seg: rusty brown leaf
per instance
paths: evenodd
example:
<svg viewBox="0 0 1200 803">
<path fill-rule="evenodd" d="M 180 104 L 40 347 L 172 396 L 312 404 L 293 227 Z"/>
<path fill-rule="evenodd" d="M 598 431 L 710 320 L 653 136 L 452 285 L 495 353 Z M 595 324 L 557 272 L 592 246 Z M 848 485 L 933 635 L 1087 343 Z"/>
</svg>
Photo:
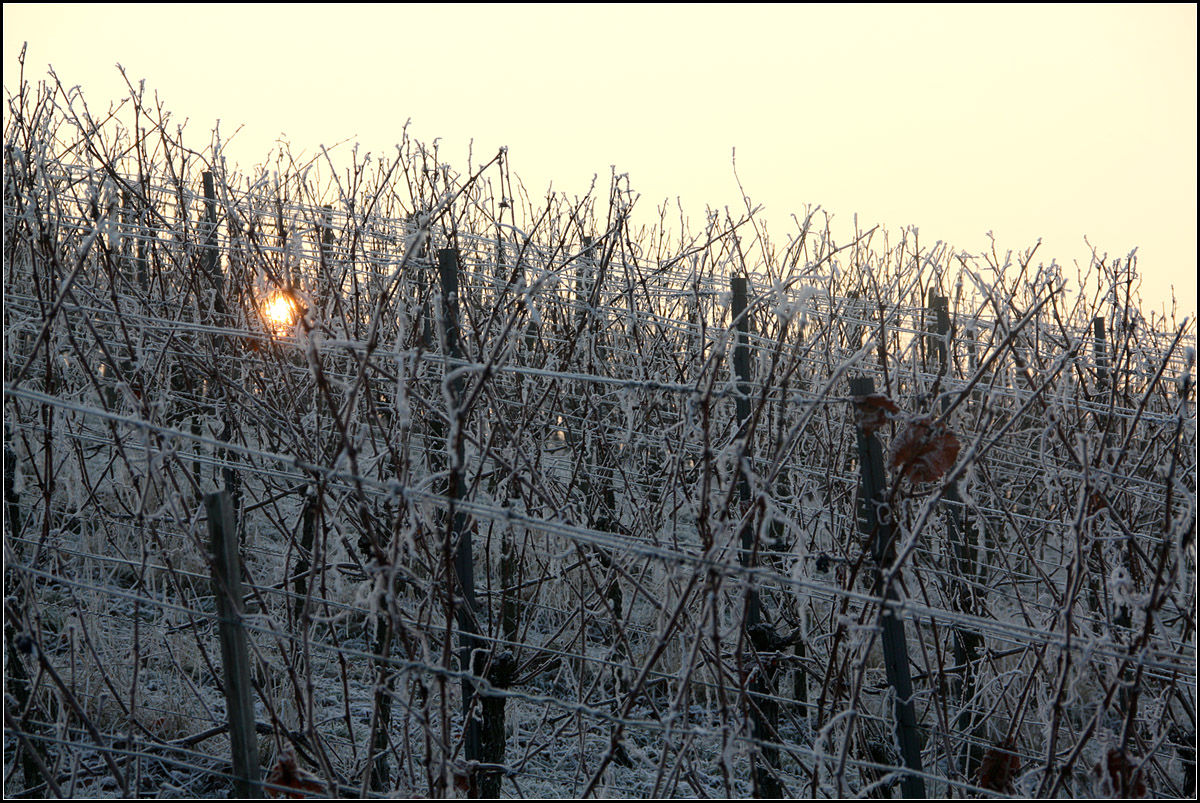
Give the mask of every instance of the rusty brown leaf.
<svg viewBox="0 0 1200 803">
<path fill-rule="evenodd" d="M 1108 751 L 1105 757 L 1093 768 L 1093 775 L 1099 783 L 1102 794 L 1125 798 L 1146 798 L 1147 789 L 1142 777 L 1137 771 L 1137 767 L 1122 750 L 1114 748 Z"/>
<path fill-rule="evenodd" d="M 882 394 L 873 394 L 868 396 L 856 397 L 854 402 L 856 423 L 869 436 L 881 428 L 887 423 L 889 414 L 893 415 L 900 412 L 900 408 L 886 396 Z"/>
<path fill-rule="evenodd" d="M 266 779 L 266 784 L 281 787 L 287 787 L 290 791 L 269 787 L 265 789 L 267 795 L 272 798 L 301 799 L 316 795 L 323 796 L 327 793 L 325 784 L 316 776 L 298 766 L 294 751 L 285 747 Z"/>
<path fill-rule="evenodd" d="M 1011 740 L 1005 740 L 999 744 L 989 748 L 985 754 L 978 771 L 978 785 L 982 788 L 1003 793 L 1013 793 L 1013 782 L 1020 769 L 1020 761 L 1015 752 L 1015 747 Z"/>
<path fill-rule="evenodd" d="M 929 418 L 923 418 L 909 423 L 892 443 L 890 466 L 913 483 L 934 482 L 944 475 L 954 464 L 960 451 L 960 444 L 956 436 L 947 428 L 934 422 Z"/>
</svg>

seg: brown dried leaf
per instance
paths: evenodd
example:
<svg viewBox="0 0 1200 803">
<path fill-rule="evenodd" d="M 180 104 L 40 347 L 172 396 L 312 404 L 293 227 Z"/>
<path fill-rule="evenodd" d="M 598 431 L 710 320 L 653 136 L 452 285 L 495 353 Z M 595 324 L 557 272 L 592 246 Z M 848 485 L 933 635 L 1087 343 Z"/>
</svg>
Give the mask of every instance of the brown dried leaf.
<svg viewBox="0 0 1200 803">
<path fill-rule="evenodd" d="M 264 790 L 270 798 L 302 799 L 316 795 L 324 796 L 326 792 L 325 784 L 316 776 L 298 766 L 294 752 L 289 747 L 285 747 L 266 779 L 266 784 L 285 787 L 296 791 L 292 792 L 268 787 Z"/>
<path fill-rule="evenodd" d="M 856 423 L 869 436 L 881 428 L 887 423 L 889 414 L 896 414 L 900 412 L 900 408 L 886 396 L 882 394 L 873 394 L 862 397 L 856 397 L 854 402 Z"/>
<path fill-rule="evenodd" d="M 1147 793 L 1147 788 L 1136 766 L 1123 751 L 1115 748 L 1109 750 L 1105 758 L 1093 768 L 1093 775 L 1099 783 L 1101 794 L 1125 798 L 1145 798 Z"/>
<path fill-rule="evenodd" d="M 978 785 L 984 789 L 1004 793 L 1013 793 L 1013 781 L 1020 769 L 1020 759 L 1014 752 L 1015 747 L 1010 740 L 1006 740 L 988 749 L 985 754 L 978 772 Z"/>
<path fill-rule="evenodd" d="M 939 479 L 954 465 L 960 450 L 959 439 L 948 429 L 935 423 L 929 418 L 923 418 L 910 423 L 892 442 L 890 466 L 915 483 L 933 482 Z"/>
</svg>

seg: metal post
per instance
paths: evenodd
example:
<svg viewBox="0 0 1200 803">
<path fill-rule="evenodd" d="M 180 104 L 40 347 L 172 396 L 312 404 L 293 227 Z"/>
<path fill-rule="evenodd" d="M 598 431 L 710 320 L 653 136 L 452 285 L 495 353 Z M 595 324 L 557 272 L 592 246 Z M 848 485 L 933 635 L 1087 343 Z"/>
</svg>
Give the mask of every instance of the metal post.
<svg viewBox="0 0 1200 803">
<path fill-rule="evenodd" d="M 880 597 L 881 623 L 886 676 L 895 696 L 896 733 L 905 767 L 916 773 L 922 773 L 921 747 L 912 697 L 912 688 L 903 621 L 889 603 L 901 601 L 896 582 L 886 582 L 886 571 L 895 559 L 894 535 L 890 519 L 879 517 L 879 509 L 887 497 L 887 485 L 884 470 L 881 444 L 874 434 L 868 434 L 859 426 L 858 439 L 861 477 L 860 496 L 860 525 L 862 533 L 872 535 L 872 556 L 876 564 L 876 594 Z M 901 782 L 902 793 L 905 798 L 926 798 L 924 779 L 918 774 L 905 774 Z M 874 380 L 867 377 L 850 379 L 851 396 L 866 397 L 874 393 Z"/>
<path fill-rule="evenodd" d="M 262 798 L 250 675 L 250 660 L 246 634 L 243 624 L 242 588 L 234 508 L 229 492 L 224 490 L 204 496 L 213 553 L 213 587 L 216 600 L 221 648 L 235 790 L 239 798 Z"/>
</svg>

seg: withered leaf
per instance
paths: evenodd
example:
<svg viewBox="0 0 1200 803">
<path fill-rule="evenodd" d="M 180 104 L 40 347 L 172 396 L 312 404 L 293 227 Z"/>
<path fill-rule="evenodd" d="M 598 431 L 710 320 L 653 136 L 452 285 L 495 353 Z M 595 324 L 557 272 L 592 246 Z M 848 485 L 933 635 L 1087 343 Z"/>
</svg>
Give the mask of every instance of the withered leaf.
<svg viewBox="0 0 1200 803">
<path fill-rule="evenodd" d="M 1020 761 L 1014 750 L 1014 744 L 1009 740 L 1005 740 L 999 744 L 989 748 L 986 752 L 980 765 L 978 773 L 978 785 L 982 788 L 998 792 L 1007 793 L 1013 793 L 1013 781 L 1020 769 Z"/>
<path fill-rule="evenodd" d="M 326 796 L 326 786 L 318 777 L 298 766 L 294 752 L 286 747 L 281 753 L 276 763 L 266 778 L 267 787 L 265 791 L 270 798 L 302 799 L 315 795 Z M 290 791 L 273 788 L 270 786 L 287 787 Z"/>
<path fill-rule="evenodd" d="M 1099 783 L 1102 794 L 1125 798 L 1146 798 L 1147 790 L 1141 774 L 1137 772 L 1137 767 L 1122 750 L 1114 748 L 1108 751 L 1106 756 L 1093 768 L 1093 775 Z"/>
<path fill-rule="evenodd" d="M 913 483 L 934 482 L 944 475 L 954 464 L 960 451 L 960 444 L 956 436 L 946 427 L 934 423 L 931 418 L 923 418 L 909 423 L 905 428 L 892 442 L 890 466 Z"/>
<path fill-rule="evenodd" d="M 869 436 L 881 428 L 887 423 L 889 413 L 894 415 L 900 412 L 900 408 L 886 396 L 882 394 L 873 394 L 868 396 L 856 397 L 854 402 L 856 423 Z"/>
</svg>

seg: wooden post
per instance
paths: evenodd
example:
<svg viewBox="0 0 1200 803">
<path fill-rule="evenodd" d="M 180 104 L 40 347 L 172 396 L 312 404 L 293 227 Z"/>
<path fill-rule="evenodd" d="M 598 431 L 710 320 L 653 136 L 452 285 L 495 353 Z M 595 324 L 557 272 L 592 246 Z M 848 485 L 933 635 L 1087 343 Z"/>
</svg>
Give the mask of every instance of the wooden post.
<svg viewBox="0 0 1200 803">
<path fill-rule="evenodd" d="M 978 331 L 974 328 L 968 328 L 966 332 L 967 341 L 968 368 L 967 373 L 968 377 L 974 378 L 979 368 L 978 339 Z M 982 382 L 976 384 L 975 388 L 971 392 L 971 399 L 973 403 L 978 403 L 983 396 Z"/>
<path fill-rule="evenodd" d="M 879 518 L 879 509 L 887 497 L 887 484 L 884 472 L 881 444 L 874 434 L 868 434 L 859 426 L 858 439 L 861 477 L 860 496 L 860 531 L 872 537 L 872 556 L 876 564 L 876 593 L 880 598 L 882 637 L 886 676 L 895 697 L 896 733 L 905 767 L 916 773 L 922 773 L 921 745 L 916 721 L 903 621 L 888 603 L 901 600 L 895 582 L 886 583 L 886 571 L 895 559 L 894 535 L 890 520 Z M 925 798 L 925 784 L 921 775 L 905 773 L 901 782 L 902 793 L 905 798 Z M 874 380 L 867 377 L 850 379 L 850 394 L 855 397 L 865 397 L 874 394 Z"/>
<path fill-rule="evenodd" d="M 459 406 L 464 400 L 464 384 L 460 375 L 449 382 L 450 407 L 447 411 L 448 416 L 459 416 L 458 428 L 452 421 L 448 431 L 447 452 L 450 458 L 448 495 L 455 573 L 458 585 L 462 593 L 462 602 L 455 610 L 460 642 L 460 665 L 463 671 L 472 675 L 483 674 L 486 661 L 482 655 L 476 655 L 481 646 L 476 623 L 477 605 L 475 591 L 471 533 L 467 523 L 467 515 L 457 507 L 457 501 L 465 498 L 464 440 L 460 429 L 466 418 Z M 452 361 L 461 358 L 458 326 L 459 266 L 457 252 L 454 248 L 440 249 L 438 255 L 442 295 L 442 312 L 447 355 Z M 464 727 L 464 752 L 467 762 L 480 762 L 483 758 L 480 718 L 472 714 L 476 686 L 469 676 L 464 676 L 462 683 Z M 479 794 L 480 772 L 471 772 L 470 793 L 473 797 Z M 455 369 L 447 362 L 447 371 Z"/>
<path fill-rule="evenodd" d="M 588 527 L 596 528 L 598 519 L 607 519 L 608 506 L 604 503 L 610 494 L 606 483 L 600 479 L 601 457 L 599 445 L 603 434 L 603 414 L 598 412 L 595 430 L 586 420 L 587 402 L 587 388 L 581 388 L 578 396 L 572 396 L 567 410 L 569 419 L 580 422 L 577 427 L 567 427 L 565 434 L 573 449 L 582 453 L 584 468 L 580 482 L 580 490 L 586 506 L 584 510 Z M 576 304 L 575 337 L 582 338 L 589 366 L 592 359 L 598 356 L 596 343 L 598 326 L 594 311 L 589 315 L 591 301 L 597 280 L 592 237 L 583 236 L 576 283 Z"/>
<path fill-rule="evenodd" d="M 328 261 L 332 255 L 332 249 L 335 239 L 333 224 L 333 210 L 331 205 L 321 205 L 322 215 L 320 227 L 320 251 L 323 261 Z"/>
<path fill-rule="evenodd" d="M 493 655 L 487 677 L 493 688 L 505 689 L 510 687 L 517 667 L 516 657 L 507 645 L 517 642 L 520 628 L 519 589 L 520 583 L 519 560 L 514 534 L 510 528 L 504 527 L 501 536 L 500 581 L 501 592 L 500 615 L 500 629 L 506 645 L 499 655 Z M 481 749 L 484 761 L 490 764 L 502 764 L 504 760 L 506 740 L 504 724 L 506 697 L 490 696 L 482 699 Z M 498 772 L 484 773 L 479 784 L 481 797 L 492 799 L 500 797 L 502 778 Z M 515 483 L 509 483 L 510 504 L 516 501 L 518 495 Z"/>
<path fill-rule="evenodd" d="M 590 306 L 595 278 L 594 271 L 593 239 L 589 236 L 583 236 L 581 240 L 583 253 L 588 256 L 579 260 L 576 283 L 576 328 L 582 329 Z"/>
<path fill-rule="evenodd" d="M 216 202 L 214 182 L 211 172 L 205 171 L 202 175 L 203 192 L 205 200 L 204 212 L 199 229 L 202 245 L 200 266 L 203 277 L 197 282 L 197 287 L 201 287 L 204 280 L 211 281 L 216 290 L 212 309 L 210 311 L 214 316 L 223 315 L 224 311 L 220 282 L 220 278 L 216 273 L 217 260 L 216 236 Z M 211 394 L 212 379 L 199 378 L 199 388 L 196 387 L 197 377 L 188 371 L 182 374 L 188 395 L 196 395 L 207 402 Z M 191 415 L 190 430 L 193 435 L 198 436 L 202 434 L 201 412 L 198 410 Z M 203 474 L 202 465 L 198 459 L 192 462 L 192 475 L 199 484 Z M 186 214 L 181 197 L 180 204 L 181 213 Z M 186 231 L 187 221 L 183 221 Z"/>
<path fill-rule="evenodd" d="M 219 250 L 217 244 L 217 222 L 216 197 L 213 173 L 206 171 L 202 174 L 205 199 L 205 213 L 202 229 L 204 241 L 204 250 L 202 260 L 203 269 L 215 288 L 213 311 L 219 319 L 224 319 L 228 311 L 224 296 L 224 282 L 219 270 Z M 233 467 L 234 453 L 227 449 L 220 449 L 217 456 L 221 461 L 220 482 L 230 493 L 231 502 L 235 508 L 240 504 L 241 494 L 239 478 Z M 221 440 L 228 444 L 233 438 L 232 417 L 228 393 L 223 393 L 225 403 L 222 410 L 223 428 Z M 224 325 L 224 320 L 217 320 L 218 325 Z"/>
<path fill-rule="evenodd" d="M 945 337 L 949 330 L 949 322 L 948 297 L 936 295 L 936 291 L 931 289 L 929 299 L 929 309 L 933 314 L 934 321 L 931 327 L 931 333 L 928 337 L 929 352 L 931 356 L 936 357 L 939 371 L 945 371 L 948 367 L 948 351 Z"/>
<path fill-rule="evenodd" d="M 3 631 L 7 653 L 4 665 L 6 693 L 11 692 L 16 703 L 14 711 L 27 711 L 32 687 L 30 679 L 16 647 L 18 635 L 17 627 L 19 620 L 10 614 L 9 606 L 6 602 Z M 15 478 L 17 455 L 11 446 L 12 434 L 9 421 L 4 424 L 4 501 L 7 511 L 6 522 L 9 528 L 5 543 L 11 543 L 17 556 L 24 557 L 20 542 L 21 527 L 20 498 L 15 489 Z M 21 742 L 18 749 L 26 789 L 35 786 L 40 776 L 53 791 L 54 778 L 43 771 L 46 766 L 46 758 L 42 744 L 39 739 L 26 740 L 16 733 Z M 27 725 L 32 736 L 37 727 L 32 721 Z"/>
<path fill-rule="evenodd" d="M 7 511 L 6 520 L 9 526 L 12 543 L 18 554 L 22 552 L 18 544 L 21 533 L 21 522 L 20 499 L 16 489 L 16 469 L 17 455 L 12 446 L 11 420 L 5 422 L 4 431 L 4 464 L 3 471 L 4 501 Z"/>
<path fill-rule="evenodd" d="M 976 576 L 974 553 L 967 541 L 963 517 L 963 505 L 957 483 L 946 485 L 943 495 L 949 543 L 951 547 L 950 602 L 954 611 L 971 614 L 977 613 L 971 579 Z M 962 672 L 951 677 L 951 688 L 960 706 L 955 725 L 959 733 L 978 730 L 982 723 L 972 723 L 972 712 L 968 705 L 975 695 L 975 663 L 979 658 L 983 641 L 979 632 L 955 625 L 953 653 L 956 665 Z M 951 371 L 949 341 L 950 325 L 948 297 L 931 295 L 931 309 L 935 317 L 935 338 L 939 377 L 946 378 Z M 974 780 L 983 757 L 982 749 L 975 739 L 967 739 L 968 749 L 963 755 L 960 766 L 965 778 Z M 946 394 L 940 403 L 943 411 L 949 408 L 952 400 Z"/>
<path fill-rule="evenodd" d="M 295 599 L 293 605 L 294 622 L 297 627 L 303 627 L 302 618 L 308 595 L 308 577 L 313 565 L 310 561 L 315 544 L 316 516 L 320 499 L 315 483 L 306 489 L 300 515 L 301 519 L 301 539 L 299 553 L 294 570 L 294 589 Z"/>
<path fill-rule="evenodd" d="M 802 631 L 793 648 L 793 654 L 797 660 L 793 676 L 793 697 L 801 712 L 801 716 L 810 722 L 814 721 L 812 715 L 814 708 L 809 701 L 807 674 L 808 670 L 804 666 L 807 658 L 806 641 L 809 635 L 810 625 L 810 612 L 807 607 L 801 611 L 801 621 Z"/>
<path fill-rule="evenodd" d="M 1109 381 L 1109 369 L 1106 342 L 1106 329 L 1104 317 L 1098 316 L 1093 319 L 1093 345 L 1097 379 L 1097 387 L 1101 394 L 1107 393 Z"/>
<path fill-rule="evenodd" d="M 736 380 L 737 394 L 735 398 L 737 420 L 740 434 L 747 439 L 742 459 L 744 463 L 751 459 L 750 437 L 746 431 L 751 412 L 750 393 L 749 319 L 746 313 L 747 303 L 747 279 L 743 277 L 731 277 L 732 305 L 731 312 L 736 332 L 733 354 L 733 367 Z M 753 564 L 754 528 L 752 520 L 748 516 L 741 532 L 741 563 L 749 568 Z M 747 628 L 753 628 L 760 623 L 761 615 L 757 591 L 751 582 L 747 624 Z M 749 479 L 745 470 L 739 472 L 739 497 L 743 507 L 749 504 L 751 495 Z"/>
<path fill-rule="evenodd" d="M 736 333 L 733 355 L 733 366 L 737 389 L 735 400 L 740 435 L 746 439 L 741 459 L 743 466 L 739 474 L 739 497 L 743 513 L 747 512 L 752 499 L 748 471 L 752 455 L 751 438 L 748 428 L 751 411 L 750 395 L 751 391 L 748 301 L 748 285 L 746 277 L 731 277 L 731 313 Z M 750 715 L 754 737 L 768 744 L 778 738 L 778 704 L 774 699 L 775 679 L 757 671 L 750 686 Z M 787 796 L 786 790 L 778 779 L 779 753 L 777 746 L 762 746 L 752 757 L 752 765 L 755 797 L 776 799 Z M 748 591 L 746 620 L 745 625 L 750 641 L 758 654 L 778 649 L 774 635 L 762 621 L 760 598 L 752 576 L 747 574 Z M 744 515 L 740 536 L 741 548 L 740 559 L 743 566 L 752 569 L 755 565 L 755 516 Z"/>
<path fill-rule="evenodd" d="M 1110 371 L 1110 363 L 1106 340 L 1106 329 L 1104 317 L 1098 316 L 1093 319 L 1093 342 L 1095 369 L 1097 378 L 1097 401 L 1103 404 L 1110 404 L 1110 398 L 1115 399 L 1115 395 L 1110 396 L 1110 387 L 1116 384 L 1111 380 Z M 1097 415 L 1097 422 L 1103 435 L 1102 441 L 1106 449 L 1110 444 L 1110 431 L 1112 419 L 1106 411 Z"/>
<path fill-rule="evenodd" d="M 232 771 L 237 797 L 262 798 L 251 684 L 250 661 L 246 635 L 243 624 L 242 588 L 234 508 L 228 490 L 223 490 L 204 496 L 213 555 L 213 591 L 216 598 L 228 721 L 232 752 Z"/>
<path fill-rule="evenodd" d="M 205 201 L 205 211 L 201 229 L 203 248 L 201 263 L 203 270 L 215 290 L 213 311 L 219 316 L 223 318 L 228 312 L 224 297 L 224 281 L 219 272 L 219 251 L 218 247 L 216 197 L 213 173 L 206 171 L 202 173 Z"/>
<path fill-rule="evenodd" d="M 122 267 L 129 270 L 130 278 L 135 280 L 139 288 L 145 293 L 148 289 L 148 280 L 146 270 L 145 242 L 148 232 L 139 226 L 141 215 L 135 212 L 133 199 L 129 190 L 123 190 L 122 195 L 122 210 L 121 245 Z M 129 237 L 133 237 L 133 248 L 130 247 Z M 131 251 L 136 252 L 136 257 L 131 255 Z"/>
<path fill-rule="evenodd" d="M 619 531 L 616 495 L 613 477 L 617 460 L 609 450 L 609 424 L 612 414 L 610 403 L 593 398 L 589 403 L 587 389 L 581 387 L 579 395 L 572 397 L 572 419 L 580 422 L 577 429 L 568 430 L 568 440 L 582 455 L 585 468 L 579 483 L 580 495 L 584 500 L 587 527 L 601 532 L 614 533 Z M 586 362 L 592 372 L 601 374 L 607 355 L 600 336 L 606 322 L 598 308 L 598 299 L 606 276 L 605 263 L 597 259 L 597 253 L 603 251 L 591 236 L 582 235 L 577 287 L 576 335 L 583 338 L 587 355 Z M 634 765 L 628 754 L 617 722 L 621 698 L 628 690 L 628 679 L 621 668 L 613 671 L 614 688 L 618 690 L 610 707 L 615 719 L 610 726 L 610 737 L 615 745 L 614 760 L 619 766 L 630 767 Z M 594 546 L 589 549 L 605 568 L 607 585 L 602 591 L 612 607 L 617 625 L 622 615 L 623 593 L 612 562 L 617 558 L 602 547 Z M 617 660 L 630 660 L 618 638 L 612 642 Z"/>
<path fill-rule="evenodd" d="M 391 726 L 393 693 L 395 684 L 394 675 L 389 660 L 394 632 L 391 605 L 378 618 L 377 636 L 374 645 L 377 678 L 374 699 L 375 711 L 371 743 L 369 765 L 366 781 L 372 791 L 386 791 L 391 785 L 390 769 L 388 758 L 389 734 Z"/>
</svg>

